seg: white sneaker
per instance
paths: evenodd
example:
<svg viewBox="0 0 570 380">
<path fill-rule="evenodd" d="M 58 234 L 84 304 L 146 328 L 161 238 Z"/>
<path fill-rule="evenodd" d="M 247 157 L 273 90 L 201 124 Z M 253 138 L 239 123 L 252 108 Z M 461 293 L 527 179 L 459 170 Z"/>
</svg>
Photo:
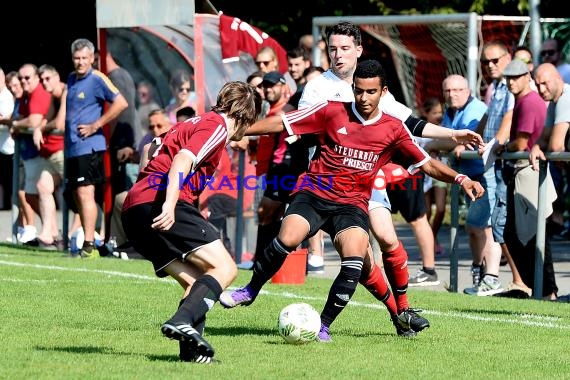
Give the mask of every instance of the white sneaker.
<svg viewBox="0 0 570 380">
<path fill-rule="evenodd" d="M 31 225 L 26 225 L 20 230 L 19 228 L 19 234 L 18 232 L 19 237 L 18 241 L 21 243 L 26 243 L 37 238 L 37 230 L 35 226 Z"/>
<path fill-rule="evenodd" d="M 480 296 L 489 296 L 500 293 L 504 291 L 500 282 L 497 278 L 486 274 L 480 282 L 478 286 L 464 289 L 464 293 L 466 294 Z"/>
</svg>

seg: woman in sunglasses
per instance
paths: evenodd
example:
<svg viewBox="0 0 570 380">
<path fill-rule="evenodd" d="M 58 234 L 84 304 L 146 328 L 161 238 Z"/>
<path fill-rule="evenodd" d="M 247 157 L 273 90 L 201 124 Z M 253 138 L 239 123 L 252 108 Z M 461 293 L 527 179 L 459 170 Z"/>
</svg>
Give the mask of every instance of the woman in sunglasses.
<svg viewBox="0 0 570 380">
<path fill-rule="evenodd" d="M 173 125 L 177 122 L 176 117 L 176 112 L 183 107 L 191 107 L 196 110 L 196 95 L 194 91 L 192 91 L 192 87 L 193 77 L 187 71 L 181 70 L 175 72 L 170 81 L 170 86 L 173 96 L 173 97 L 169 105 L 165 109 Z"/>
</svg>

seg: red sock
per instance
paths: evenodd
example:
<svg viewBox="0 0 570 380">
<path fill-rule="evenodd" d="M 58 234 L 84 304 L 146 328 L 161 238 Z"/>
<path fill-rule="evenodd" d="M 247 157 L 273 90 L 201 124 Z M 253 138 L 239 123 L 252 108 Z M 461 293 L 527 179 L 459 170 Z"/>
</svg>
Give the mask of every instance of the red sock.
<svg viewBox="0 0 570 380">
<path fill-rule="evenodd" d="M 368 277 L 363 284 L 368 291 L 378 300 L 382 302 L 387 308 L 391 316 L 397 314 L 397 310 L 396 303 L 395 299 L 386 282 L 383 274 L 380 268 L 375 264 L 372 270 Z"/>
<path fill-rule="evenodd" d="M 409 276 L 408 269 L 408 254 L 400 240 L 398 247 L 392 251 L 382 253 L 385 272 L 391 287 L 394 293 L 395 300 L 398 308 L 398 312 L 409 308 L 407 296 L 408 280 Z"/>
</svg>

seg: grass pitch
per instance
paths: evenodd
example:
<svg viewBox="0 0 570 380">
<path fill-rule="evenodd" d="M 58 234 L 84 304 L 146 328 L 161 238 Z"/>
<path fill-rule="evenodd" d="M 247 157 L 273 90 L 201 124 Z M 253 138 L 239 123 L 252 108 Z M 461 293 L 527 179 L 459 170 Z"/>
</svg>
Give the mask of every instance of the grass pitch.
<svg viewBox="0 0 570 380">
<path fill-rule="evenodd" d="M 412 339 L 399 338 L 396 334 L 385 309 L 360 286 L 351 302 L 331 328 L 332 344 L 312 343 L 298 347 L 284 343 L 276 329 L 279 311 L 290 302 L 308 302 L 321 311 L 332 280 L 310 278 L 301 286 L 278 285 L 269 283 L 253 305 L 225 311 L 218 303 L 208 315 L 205 337 L 215 347 L 217 364 L 206 365 L 178 362 L 178 342 L 163 338 L 159 327 L 176 309 L 182 289 L 173 280 L 155 278 L 150 264 L 143 260 L 104 259 L 91 261 L 64 258 L 61 253 L 35 251 L 0 245 L 0 343 L 0 379 L 297 379 L 301 378 L 320 379 L 476 379 L 505 378 L 520 379 L 569 378 L 568 341 L 570 334 L 570 304 L 471 296 L 410 288 L 408 293 L 412 305 L 423 309 L 432 326 Z M 246 284 L 252 272 L 242 270 L 234 286 Z"/>
</svg>

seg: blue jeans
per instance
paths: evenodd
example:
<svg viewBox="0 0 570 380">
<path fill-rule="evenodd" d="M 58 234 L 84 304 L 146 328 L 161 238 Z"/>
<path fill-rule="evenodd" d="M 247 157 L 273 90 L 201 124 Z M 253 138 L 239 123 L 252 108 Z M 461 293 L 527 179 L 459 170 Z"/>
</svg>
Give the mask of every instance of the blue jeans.
<svg viewBox="0 0 570 380">
<path fill-rule="evenodd" d="M 502 244 L 505 243 L 504 236 L 504 229 L 506 224 L 507 210 L 507 186 L 503 176 L 503 162 L 498 159 L 495 163 L 494 173 L 496 182 L 495 195 L 495 202 L 491 218 L 491 223 L 493 235 L 495 242 Z M 493 168 L 489 169 L 493 171 Z"/>
</svg>

